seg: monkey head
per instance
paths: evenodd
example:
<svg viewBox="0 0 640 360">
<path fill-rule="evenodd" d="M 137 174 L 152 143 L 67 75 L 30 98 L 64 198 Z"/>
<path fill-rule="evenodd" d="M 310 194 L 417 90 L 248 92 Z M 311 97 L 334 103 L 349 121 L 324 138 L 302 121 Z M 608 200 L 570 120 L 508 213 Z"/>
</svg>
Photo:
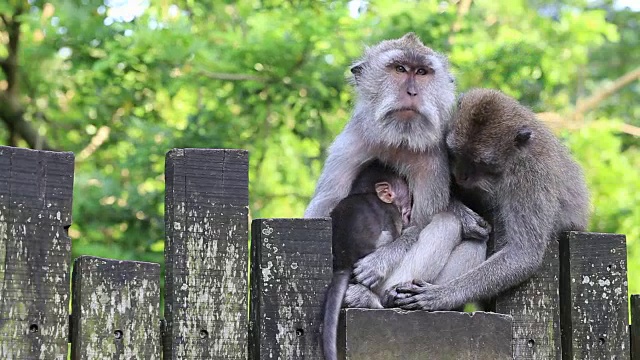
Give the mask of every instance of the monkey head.
<svg viewBox="0 0 640 360">
<path fill-rule="evenodd" d="M 363 138 L 369 143 L 398 148 L 403 146 L 415 151 L 424 151 L 438 145 L 443 137 L 444 124 L 448 121 L 455 99 L 455 87 L 453 78 L 449 71 L 446 57 L 425 46 L 414 33 L 409 33 L 398 39 L 386 40 L 366 49 L 362 58 L 355 62 L 351 69 L 352 81 L 358 95 L 355 112 L 361 115 L 353 117 L 358 120 Z"/>
<path fill-rule="evenodd" d="M 446 138 L 447 147 L 450 155 L 452 172 L 457 184 L 464 188 L 476 188 L 490 193 L 502 178 L 502 173 L 517 171 L 514 167 L 526 160 L 525 157 L 539 149 L 535 145 L 535 132 L 541 130 L 533 113 L 514 99 L 496 90 L 482 89 L 475 89 L 461 95 Z"/>
<path fill-rule="evenodd" d="M 408 226 L 410 222 L 412 203 L 412 197 L 408 185 L 405 180 L 398 176 L 397 176 L 389 181 L 383 181 L 375 183 L 375 191 L 379 199 L 385 203 L 394 204 L 398 209 L 402 217 L 403 225 Z"/>
</svg>

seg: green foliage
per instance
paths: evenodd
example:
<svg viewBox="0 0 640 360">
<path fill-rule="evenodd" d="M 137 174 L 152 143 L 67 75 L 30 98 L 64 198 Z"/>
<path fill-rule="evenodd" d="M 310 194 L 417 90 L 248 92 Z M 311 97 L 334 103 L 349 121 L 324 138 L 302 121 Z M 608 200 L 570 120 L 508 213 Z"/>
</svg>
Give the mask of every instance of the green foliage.
<svg viewBox="0 0 640 360">
<path fill-rule="evenodd" d="M 255 217 L 301 217 L 320 173 L 326 148 L 348 120 L 353 97 L 346 80 L 348 65 L 361 54 L 364 45 L 413 31 L 435 49 L 448 54 L 460 91 L 473 87 L 497 87 L 540 112 L 571 113 L 577 100 L 588 96 L 640 65 L 640 12 L 616 8 L 607 2 L 526 0 L 503 1 L 475 0 L 467 13 L 460 17 L 457 1 L 297 1 L 271 0 L 146 2 L 139 15 L 126 21 L 116 16 L 118 2 L 90 0 L 12 1 L 0 3 L 0 13 L 10 16 L 21 7 L 20 77 L 25 119 L 57 148 L 76 152 L 77 158 L 72 236 L 74 256 L 84 254 L 162 262 L 163 232 L 164 154 L 174 147 L 242 148 L 250 150 L 251 215 Z M 632 275 L 640 273 L 640 159 L 638 138 L 617 132 L 616 123 L 640 124 L 640 87 L 636 81 L 607 98 L 574 129 L 561 134 L 584 167 L 592 193 L 594 212 L 590 230 L 625 233 L 628 237 L 631 292 L 640 292 L 640 284 Z M 0 58 L 8 54 L 4 30 L 0 25 Z M 8 129 L 0 127 L 0 143 L 8 139 Z"/>
</svg>

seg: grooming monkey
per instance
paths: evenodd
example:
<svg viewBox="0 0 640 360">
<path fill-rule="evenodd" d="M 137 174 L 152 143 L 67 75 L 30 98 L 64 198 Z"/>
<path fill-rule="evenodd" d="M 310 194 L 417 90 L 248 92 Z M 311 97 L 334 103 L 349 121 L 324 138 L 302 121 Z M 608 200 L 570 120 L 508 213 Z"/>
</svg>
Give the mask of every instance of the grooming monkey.
<svg viewBox="0 0 640 360">
<path fill-rule="evenodd" d="M 375 160 L 363 170 L 356 178 L 347 197 L 341 200 L 331 213 L 333 245 L 333 277 L 325 298 L 323 329 L 323 348 L 326 360 L 337 359 L 336 342 L 339 314 L 355 262 L 380 246 L 391 242 L 399 236 L 403 227 L 409 224 L 411 205 L 411 195 L 406 181 L 391 169 Z M 376 296 L 378 307 L 382 307 Z"/>
<path fill-rule="evenodd" d="M 468 302 L 489 298 L 529 278 L 541 266 L 548 242 L 561 231 L 584 230 L 588 224 L 589 210 L 588 192 L 581 169 L 572 159 L 568 151 L 543 123 L 536 119 L 534 113 L 511 98 L 495 90 L 476 89 L 468 92 L 461 98 L 446 141 L 453 158 L 452 170 L 456 183 L 464 191 L 468 191 L 479 200 L 480 214 L 493 219 L 494 238 L 497 251 L 478 267 L 441 285 L 428 284 L 421 281 L 397 287 L 393 305 L 406 309 L 438 310 L 456 307 Z"/>
<path fill-rule="evenodd" d="M 387 281 L 394 270 L 402 264 L 416 270 L 424 270 L 426 279 L 435 279 L 447 262 L 460 240 L 460 221 L 465 238 L 485 239 L 488 235 L 488 226 L 479 216 L 458 202 L 450 203 L 448 162 L 444 139 L 444 130 L 455 102 L 453 79 L 449 72 L 446 58 L 427 47 L 411 32 L 401 38 L 385 41 L 366 49 L 364 56 L 352 66 L 351 71 L 358 99 L 350 120 L 331 146 L 314 195 L 305 213 L 305 217 L 327 217 L 340 200 L 346 197 L 354 180 L 364 165 L 373 159 L 378 159 L 395 170 L 406 179 L 413 197 L 410 226 L 397 240 L 382 246 L 358 262 L 354 270 L 355 279 L 362 285 L 349 286 L 345 299 L 346 306 L 366 306 L 367 288 L 376 288 Z M 433 216 L 450 209 L 455 215 Z"/>
</svg>

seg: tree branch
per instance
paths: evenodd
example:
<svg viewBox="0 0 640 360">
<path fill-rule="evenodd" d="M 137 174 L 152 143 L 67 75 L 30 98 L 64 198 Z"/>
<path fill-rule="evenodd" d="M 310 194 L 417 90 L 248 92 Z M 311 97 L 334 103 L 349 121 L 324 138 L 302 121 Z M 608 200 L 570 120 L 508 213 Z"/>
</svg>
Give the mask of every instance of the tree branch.
<svg viewBox="0 0 640 360">
<path fill-rule="evenodd" d="M 640 66 L 615 80 L 610 86 L 606 87 L 587 98 L 583 100 L 578 100 L 576 108 L 571 117 L 572 119 L 580 121 L 584 118 L 585 113 L 597 107 L 602 102 L 621 89 L 636 80 L 640 79 Z"/>
<path fill-rule="evenodd" d="M 580 122 L 565 120 L 571 118 L 567 117 L 564 117 L 558 113 L 554 112 L 542 112 L 535 115 L 541 120 L 546 123 L 552 128 L 558 130 L 562 129 L 571 130 L 577 130 L 585 126 L 585 122 Z M 640 127 L 624 123 L 614 123 L 614 125 L 618 131 L 631 135 L 635 136 L 640 137 Z"/>
<path fill-rule="evenodd" d="M 24 139 L 31 148 L 53 150 L 46 139 L 40 135 L 24 117 L 25 111 L 24 106 L 20 103 L 19 64 L 18 58 L 20 39 L 20 28 L 21 24 L 18 19 L 23 10 L 20 6 L 9 20 L 5 14 L 0 14 L 0 18 L 5 25 L 9 39 L 8 46 L 8 54 L 0 63 L 0 67 L 4 73 L 7 83 L 7 90 L 0 92 L 0 117 L 7 126 L 12 137 L 10 143 L 15 143 L 16 135 Z"/>
<path fill-rule="evenodd" d="M 200 70 L 198 73 L 212 79 L 218 80 L 237 81 L 252 81 L 265 82 L 267 79 L 264 77 L 254 75 L 246 74 L 221 73 L 216 73 L 205 70 Z"/>
</svg>

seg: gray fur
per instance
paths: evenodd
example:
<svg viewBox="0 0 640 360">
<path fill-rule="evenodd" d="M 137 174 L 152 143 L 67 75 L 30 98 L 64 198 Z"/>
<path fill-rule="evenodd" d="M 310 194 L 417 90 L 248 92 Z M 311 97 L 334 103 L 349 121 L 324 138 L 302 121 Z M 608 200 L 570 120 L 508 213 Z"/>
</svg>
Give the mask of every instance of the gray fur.
<svg viewBox="0 0 640 360">
<path fill-rule="evenodd" d="M 326 217 L 347 194 L 357 174 L 371 159 L 377 159 L 390 166 L 406 178 L 414 199 L 411 214 L 411 226 L 397 240 L 383 246 L 359 261 L 354 270 L 355 280 L 379 293 L 384 291 L 382 282 L 390 274 L 395 279 L 405 280 L 418 273 L 433 279 L 444 266 L 443 260 L 450 258 L 450 253 L 460 241 L 460 227 L 465 238 L 487 239 L 489 228 L 479 216 L 458 202 L 450 203 L 448 161 L 444 140 L 444 130 L 448 125 L 455 100 L 455 86 L 448 68 L 446 57 L 423 45 L 415 35 L 410 33 L 399 39 L 384 41 L 366 50 L 364 56 L 354 64 L 352 81 L 357 93 L 357 101 L 351 119 L 329 149 L 327 158 L 314 195 L 305 212 L 305 217 Z M 349 286 L 345 299 L 346 306 L 379 306 L 376 294 L 359 285 Z M 429 77 L 416 77 L 415 81 L 390 71 L 390 65 L 397 63 L 417 67 L 429 67 Z M 428 226 L 434 215 L 450 210 L 462 221 L 449 226 L 442 225 L 452 218 L 445 216 Z M 409 106 L 417 110 L 410 120 L 400 117 L 394 111 Z M 393 272 L 399 265 L 404 263 L 405 255 L 413 262 L 404 266 L 413 268 L 408 272 Z M 418 250 L 430 247 L 443 252 L 428 252 L 427 256 L 420 256 Z M 466 260 L 451 258 L 454 263 Z"/>
<path fill-rule="evenodd" d="M 394 168 L 407 179 L 414 198 L 412 213 L 412 223 L 423 227 L 430 221 L 431 216 L 446 209 L 449 202 L 449 176 L 447 158 L 444 148 L 444 130 L 455 100 L 455 90 L 444 57 L 423 45 L 415 35 L 410 33 L 399 39 L 384 41 L 366 50 L 364 55 L 356 64 L 363 67 L 361 73 L 353 78 L 358 97 L 351 119 L 330 147 L 327 158 L 314 195 L 304 214 L 305 218 L 326 217 L 341 199 L 347 196 L 351 184 L 365 163 L 375 158 Z M 388 61 L 396 56 L 400 57 L 414 55 L 430 59 L 435 71 L 430 80 L 419 85 L 416 103 L 420 114 L 415 119 L 400 126 L 385 115 L 406 101 L 405 91 L 386 67 Z"/>
<path fill-rule="evenodd" d="M 590 210 L 588 192 L 582 172 L 567 150 L 543 123 L 528 109 L 500 92 L 492 90 L 473 90 L 464 94 L 447 139 L 454 159 L 453 172 L 457 183 L 468 191 L 479 195 L 481 206 L 494 221 L 494 235 L 497 251 L 484 262 L 470 271 L 441 285 L 418 282 L 397 287 L 394 305 L 407 309 L 436 310 L 454 308 L 470 302 L 489 298 L 529 278 L 541 265 L 547 245 L 560 231 L 586 229 Z"/>
</svg>

